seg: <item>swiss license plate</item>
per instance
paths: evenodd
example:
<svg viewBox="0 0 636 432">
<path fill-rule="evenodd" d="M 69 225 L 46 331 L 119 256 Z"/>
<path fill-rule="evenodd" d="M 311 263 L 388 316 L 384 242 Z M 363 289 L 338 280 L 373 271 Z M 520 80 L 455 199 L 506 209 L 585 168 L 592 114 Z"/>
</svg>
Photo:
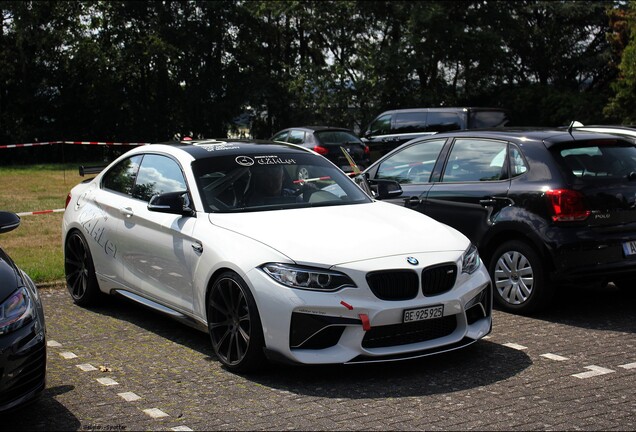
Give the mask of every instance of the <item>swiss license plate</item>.
<svg viewBox="0 0 636 432">
<path fill-rule="evenodd" d="M 629 241 L 623 243 L 623 249 L 625 256 L 632 256 L 636 255 L 636 241 Z"/>
<path fill-rule="evenodd" d="M 435 306 L 425 307 L 421 308 L 404 310 L 403 319 L 403 323 L 412 322 L 440 318 L 443 316 L 443 305 L 439 305 Z"/>
</svg>

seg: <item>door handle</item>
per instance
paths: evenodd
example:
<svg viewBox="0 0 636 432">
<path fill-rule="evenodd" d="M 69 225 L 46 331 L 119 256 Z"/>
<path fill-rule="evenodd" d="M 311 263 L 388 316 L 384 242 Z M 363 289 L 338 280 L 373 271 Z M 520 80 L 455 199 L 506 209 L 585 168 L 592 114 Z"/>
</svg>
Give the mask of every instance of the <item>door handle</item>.
<svg viewBox="0 0 636 432">
<path fill-rule="evenodd" d="M 414 196 L 411 197 L 403 199 L 405 207 L 412 208 L 418 206 L 421 202 L 421 201 L 418 197 Z"/>
<path fill-rule="evenodd" d="M 193 250 L 198 253 L 202 253 L 203 251 L 203 246 L 201 242 L 197 241 L 196 241 L 194 242 L 193 242 L 191 246 L 192 246 Z"/>
<path fill-rule="evenodd" d="M 134 213 L 132 209 L 133 208 L 127 207 L 125 208 L 120 208 L 120 213 L 126 217 L 127 218 L 133 217 Z"/>
<path fill-rule="evenodd" d="M 496 204 L 496 200 L 491 198 L 492 199 L 484 199 L 479 201 L 479 204 L 485 207 L 491 207 L 495 205 Z"/>
</svg>

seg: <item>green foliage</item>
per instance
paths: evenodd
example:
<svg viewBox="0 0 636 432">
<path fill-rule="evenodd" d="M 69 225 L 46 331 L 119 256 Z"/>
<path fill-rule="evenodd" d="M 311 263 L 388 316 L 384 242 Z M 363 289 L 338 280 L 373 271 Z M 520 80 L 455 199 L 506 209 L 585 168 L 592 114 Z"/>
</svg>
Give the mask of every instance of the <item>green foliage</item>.
<svg viewBox="0 0 636 432">
<path fill-rule="evenodd" d="M 609 116 L 615 118 L 619 123 L 636 125 L 636 1 L 630 0 L 628 4 L 627 8 L 617 8 L 614 12 L 613 28 L 614 34 L 614 46 L 618 48 L 622 53 L 622 58 L 619 66 L 620 74 L 617 80 L 612 83 L 612 88 L 615 93 L 605 108 L 605 113 Z"/>
<path fill-rule="evenodd" d="M 209 137 L 225 137 L 235 117 L 246 111 L 252 112 L 251 135 L 267 139 L 278 129 L 301 124 L 320 123 L 362 129 L 381 110 L 419 106 L 483 105 L 504 107 L 526 124 L 558 124 L 574 116 L 580 118 L 582 107 L 592 122 L 602 122 L 601 108 L 606 105 L 611 88 L 617 93 L 605 113 L 616 118 L 633 119 L 634 77 L 634 41 L 624 47 L 605 37 L 617 33 L 615 14 L 627 9 L 620 1 L 376 1 L 297 1 L 210 1 L 196 0 L 153 2 L 95 0 L 78 2 L 0 1 L 0 144 L 56 140 L 86 140 L 140 142 L 164 141 L 186 131 Z M 21 162 L 32 153 L 4 152 L 0 163 Z M 79 146 L 65 149 L 67 159 L 81 159 L 86 150 Z M 616 80 L 619 62 L 622 76 Z"/>
</svg>

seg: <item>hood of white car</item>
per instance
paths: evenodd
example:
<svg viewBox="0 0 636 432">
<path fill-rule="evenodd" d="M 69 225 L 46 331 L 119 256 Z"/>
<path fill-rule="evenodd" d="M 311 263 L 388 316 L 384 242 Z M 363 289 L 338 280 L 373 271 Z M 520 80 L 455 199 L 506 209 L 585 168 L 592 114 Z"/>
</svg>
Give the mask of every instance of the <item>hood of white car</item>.
<svg viewBox="0 0 636 432">
<path fill-rule="evenodd" d="M 239 213 L 215 213 L 208 215 L 212 224 L 235 232 L 270 246 L 298 263 L 311 264 L 337 264 L 397 255 L 446 251 L 464 251 L 469 245 L 468 239 L 456 230 L 415 211 L 392 204 L 377 201 L 372 203 L 323 207 Z"/>
</svg>

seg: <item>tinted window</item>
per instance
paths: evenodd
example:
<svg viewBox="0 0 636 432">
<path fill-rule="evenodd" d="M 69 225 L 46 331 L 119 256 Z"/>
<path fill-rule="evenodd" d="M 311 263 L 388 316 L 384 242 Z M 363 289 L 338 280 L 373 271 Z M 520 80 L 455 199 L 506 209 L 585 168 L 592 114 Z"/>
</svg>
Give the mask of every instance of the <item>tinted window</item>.
<svg viewBox="0 0 636 432">
<path fill-rule="evenodd" d="M 369 133 L 372 135 L 383 134 L 387 134 L 390 132 L 391 122 L 391 115 L 387 114 L 379 117 L 370 124 L 369 129 Z"/>
<path fill-rule="evenodd" d="M 358 137 L 351 133 L 344 131 L 324 131 L 320 132 L 316 132 L 315 135 L 321 143 L 326 144 L 334 144 L 355 143 L 359 143 L 360 141 Z"/>
<path fill-rule="evenodd" d="M 425 183 L 429 181 L 431 173 L 440 152 L 445 142 L 445 139 L 428 140 L 414 144 L 393 155 L 380 164 L 375 178 L 386 179 L 392 179 L 397 181 L 402 184 L 407 183 Z"/>
<path fill-rule="evenodd" d="M 288 131 L 283 132 L 279 133 L 272 138 L 273 141 L 281 141 L 286 142 L 286 138 L 288 133 Z"/>
<path fill-rule="evenodd" d="M 102 187 L 110 190 L 128 195 L 130 195 L 132 191 L 139 166 L 142 156 L 135 156 L 126 159 L 111 168 L 104 176 L 102 182 Z"/>
<path fill-rule="evenodd" d="M 612 177 L 617 178 L 625 178 L 631 173 L 636 171 L 636 148 L 632 146 L 606 145 L 608 146 L 589 146 L 571 147 L 562 149 L 558 152 L 567 171 L 576 177 L 582 177 L 587 179 Z"/>
<path fill-rule="evenodd" d="M 193 163 L 193 170 L 205 209 L 209 212 L 229 212 L 279 210 L 303 207 L 341 205 L 370 202 L 369 197 L 339 169 L 324 158 L 313 154 L 297 153 L 252 155 L 241 158 L 234 156 L 221 156 L 198 160 Z M 302 172 L 310 172 L 310 177 L 301 177 Z"/>
<path fill-rule="evenodd" d="M 511 145 L 510 148 L 511 173 L 511 177 L 515 177 L 522 174 L 526 172 L 528 168 L 526 162 L 521 153 L 520 149 L 515 146 Z"/>
<path fill-rule="evenodd" d="M 179 165 L 172 159 L 168 157 L 159 155 L 148 154 L 144 156 L 139 169 L 135 186 L 132 194 L 134 198 L 149 201 L 152 196 L 160 193 L 186 191 L 186 183 Z"/>
<path fill-rule="evenodd" d="M 502 111 L 477 111 L 473 112 L 469 112 L 468 124 L 468 128 L 472 129 L 476 128 L 480 128 L 501 127 L 506 126 L 509 120 L 507 114 Z"/>
<path fill-rule="evenodd" d="M 466 182 L 499 180 L 501 178 L 506 159 L 507 149 L 507 143 L 503 142 L 474 139 L 457 139 L 454 144 L 448 159 L 443 176 L 442 182 Z"/>
<path fill-rule="evenodd" d="M 458 114 L 453 112 L 440 112 L 430 111 L 428 115 L 427 126 L 426 131 L 431 132 L 442 132 L 447 131 L 458 130 L 462 128 L 462 123 L 460 118 Z"/>
<path fill-rule="evenodd" d="M 300 130 L 293 130 L 289 132 L 289 136 L 286 141 L 293 144 L 301 144 L 305 142 L 305 132 Z"/>
<path fill-rule="evenodd" d="M 404 133 L 421 132 L 426 130 L 427 113 L 423 111 L 421 112 L 409 112 L 397 113 L 395 116 L 395 133 Z"/>
</svg>

